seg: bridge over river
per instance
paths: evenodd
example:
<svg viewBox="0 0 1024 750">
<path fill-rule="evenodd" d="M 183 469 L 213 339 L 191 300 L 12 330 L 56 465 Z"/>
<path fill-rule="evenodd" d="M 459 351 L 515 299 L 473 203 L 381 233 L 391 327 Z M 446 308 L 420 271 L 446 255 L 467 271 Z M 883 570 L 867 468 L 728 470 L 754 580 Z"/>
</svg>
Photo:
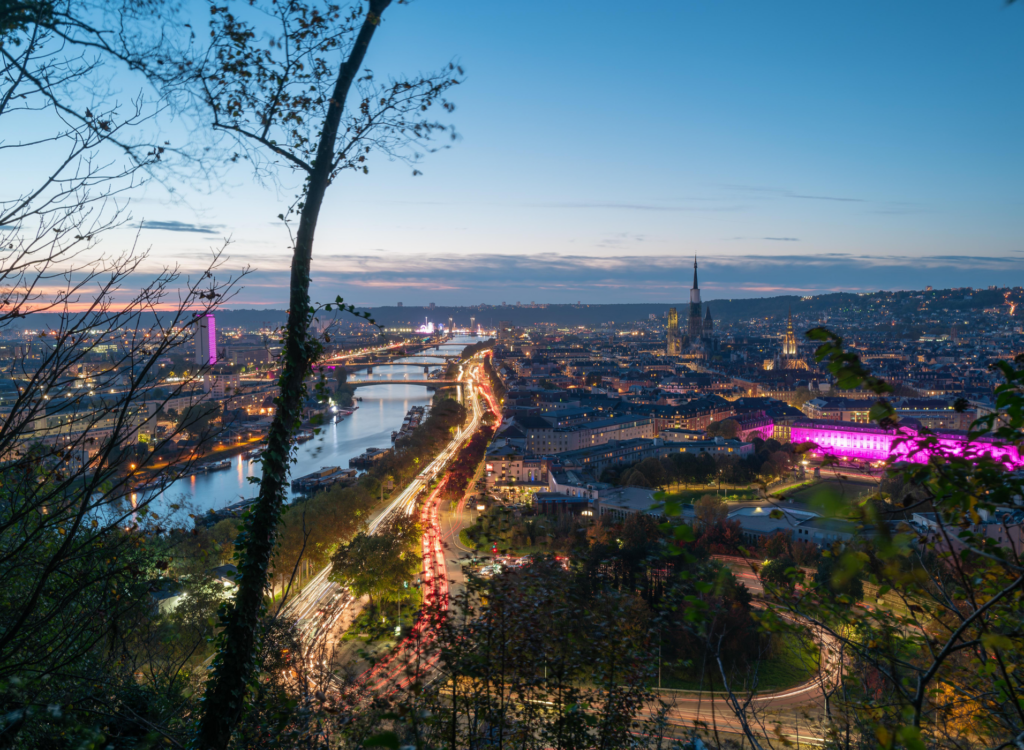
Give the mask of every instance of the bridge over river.
<svg viewBox="0 0 1024 750">
<path fill-rule="evenodd" d="M 391 379 L 356 380 L 352 379 L 347 380 L 346 384 L 356 388 L 368 386 L 396 384 L 407 385 L 423 385 L 428 386 L 451 385 L 458 385 L 461 381 L 454 379 L 450 380 L 442 379 L 418 379 L 395 378 Z"/>
</svg>

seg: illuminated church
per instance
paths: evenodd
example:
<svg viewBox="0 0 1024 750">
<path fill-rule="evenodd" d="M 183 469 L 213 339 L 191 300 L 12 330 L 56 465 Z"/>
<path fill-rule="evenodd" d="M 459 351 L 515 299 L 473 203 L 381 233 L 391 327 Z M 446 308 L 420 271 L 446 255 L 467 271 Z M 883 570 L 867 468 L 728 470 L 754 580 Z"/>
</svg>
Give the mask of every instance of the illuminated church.
<svg viewBox="0 0 1024 750">
<path fill-rule="evenodd" d="M 787 369 L 791 370 L 798 369 L 807 370 L 808 366 L 805 360 L 801 359 L 799 356 L 797 339 L 793 328 L 792 313 L 790 308 L 788 319 L 787 330 L 783 337 L 781 351 L 773 360 L 766 360 L 764 366 L 766 370 L 781 369 Z"/>
<path fill-rule="evenodd" d="M 693 285 L 690 291 L 690 299 L 686 332 L 684 337 L 679 325 L 679 316 L 676 308 L 670 308 L 666 333 L 666 356 L 694 358 L 703 358 L 718 348 L 718 342 L 714 335 L 714 324 L 709 306 L 705 307 L 705 313 L 702 317 L 700 292 L 697 275 L 697 260 L 695 255 L 694 266 Z"/>
</svg>

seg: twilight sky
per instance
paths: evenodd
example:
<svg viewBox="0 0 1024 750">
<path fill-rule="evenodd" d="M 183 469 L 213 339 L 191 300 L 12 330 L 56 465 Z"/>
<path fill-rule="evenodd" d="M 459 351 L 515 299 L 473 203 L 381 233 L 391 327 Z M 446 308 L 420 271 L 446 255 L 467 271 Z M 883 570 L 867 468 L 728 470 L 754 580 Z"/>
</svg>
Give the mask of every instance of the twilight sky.
<svg viewBox="0 0 1024 750">
<path fill-rule="evenodd" d="M 388 10 L 367 62 L 376 72 L 429 70 L 456 58 L 467 68 L 468 80 L 453 96 L 461 139 L 451 150 L 429 156 L 415 179 L 407 166 L 376 159 L 368 176 L 345 174 L 329 191 L 318 232 L 313 298 L 324 300 L 339 294 L 361 305 L 545 302 L 679 302 L 686 297 L 694 252 L 700 256 L 705 299 L 819 292 L 1024 283 L 1024 96 L 1024 4 L 1006 8 L 1002 0 L 866 0 L 844 3 L 796 0 L 661 0 L 641 6 L 607 0 L 421 0 Z M 133 206 L 134 219 L 149 222 L 140 239 L 162 261 L 179 258 L 188 268 L 224 235 L 233 237 L 231 266 L 248 262 L 257 270 L 236 302 L 237 306 L 285 306 L 289 239 L 274 218 L 289 201 L 291 191 L 260 188 L 240 169 L 212 195 L 178 186 L 184 204 L 172 202 L 154 185 Z"/>
</svg>

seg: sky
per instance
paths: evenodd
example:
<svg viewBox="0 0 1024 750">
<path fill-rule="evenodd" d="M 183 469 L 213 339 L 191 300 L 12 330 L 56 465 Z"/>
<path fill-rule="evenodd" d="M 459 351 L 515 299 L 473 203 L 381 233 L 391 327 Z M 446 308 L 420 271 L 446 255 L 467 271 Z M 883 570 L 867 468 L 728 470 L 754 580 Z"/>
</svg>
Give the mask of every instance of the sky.
<svg viewBox="0 0 1024 750">
<path fill-rule="evenodd" d="M 604 0 L 486 0 L 420 0 L 389 8 L 366 61 L 378 74 L 434 69 L 454 59 L 466 67 L 466 81 L 451 95 L 458 108 L 449 118 L 461 135 L 452 148 L 425 157 L 415 178 L 406 164 L 373 158 L 369 175 L 346 173 L 328 191 L 315 242 L 313 299 L 329 300 L 338 294 L 359 305 L 561 302 L 680 302 L 686 300 L 696 254 L 705 299 L 1024 283 L 1024 96 L 1024 2 L 1009 7 L 1001 0 L 864 0 L 842 3 L 801 0 L 659 0 L 639 6 Z M 275 217 L 291 201 L 290 176 L 277 188 L 258 184 L 240 167 L 213 191 L 177 184 L 173 201 L 160 185 L 150 185 L 132 205 L 133 223 L 155 262 L 174 261 L 194 269 L 224 237 L 231 237 L 228 267 L 252 266 L 235 307 L 286 306 L 289 236 Z M 131 242 L 127 231 L 105 242 Z"/>
</svg>

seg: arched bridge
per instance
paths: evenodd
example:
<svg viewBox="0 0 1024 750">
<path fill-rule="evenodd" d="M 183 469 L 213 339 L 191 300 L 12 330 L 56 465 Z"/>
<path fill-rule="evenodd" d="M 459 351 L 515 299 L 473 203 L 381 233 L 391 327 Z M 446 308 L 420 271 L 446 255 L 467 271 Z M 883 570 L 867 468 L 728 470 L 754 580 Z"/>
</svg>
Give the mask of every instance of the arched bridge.
<svg viewBox="0 0 1024 750">
<path fill-rule="evenodd" d="M 363 380 L 349 380 L 345 383 L 355 388 L 378 385 L 389 385 L 393 384 L 416 385 L 432 386 L 449 385 L 458 385 L 461 381 L 455 380 L 433 379 L 411 379 L 395 378 L 391 379 Z"/>
<path fill-rule="evenodd" d="M 376 361 L 374 362 L 351 362 L 345 363 L 344 367 L 349 371 L 354 372 L 362 370 L 372 373 L 373 369 L 377 367 L 422 367 L 424 372 L 429 372 L 431 368 L 437 368 L 446 366 L 442 363 L 407 362 L 405 361 Z"/>
</svg>

